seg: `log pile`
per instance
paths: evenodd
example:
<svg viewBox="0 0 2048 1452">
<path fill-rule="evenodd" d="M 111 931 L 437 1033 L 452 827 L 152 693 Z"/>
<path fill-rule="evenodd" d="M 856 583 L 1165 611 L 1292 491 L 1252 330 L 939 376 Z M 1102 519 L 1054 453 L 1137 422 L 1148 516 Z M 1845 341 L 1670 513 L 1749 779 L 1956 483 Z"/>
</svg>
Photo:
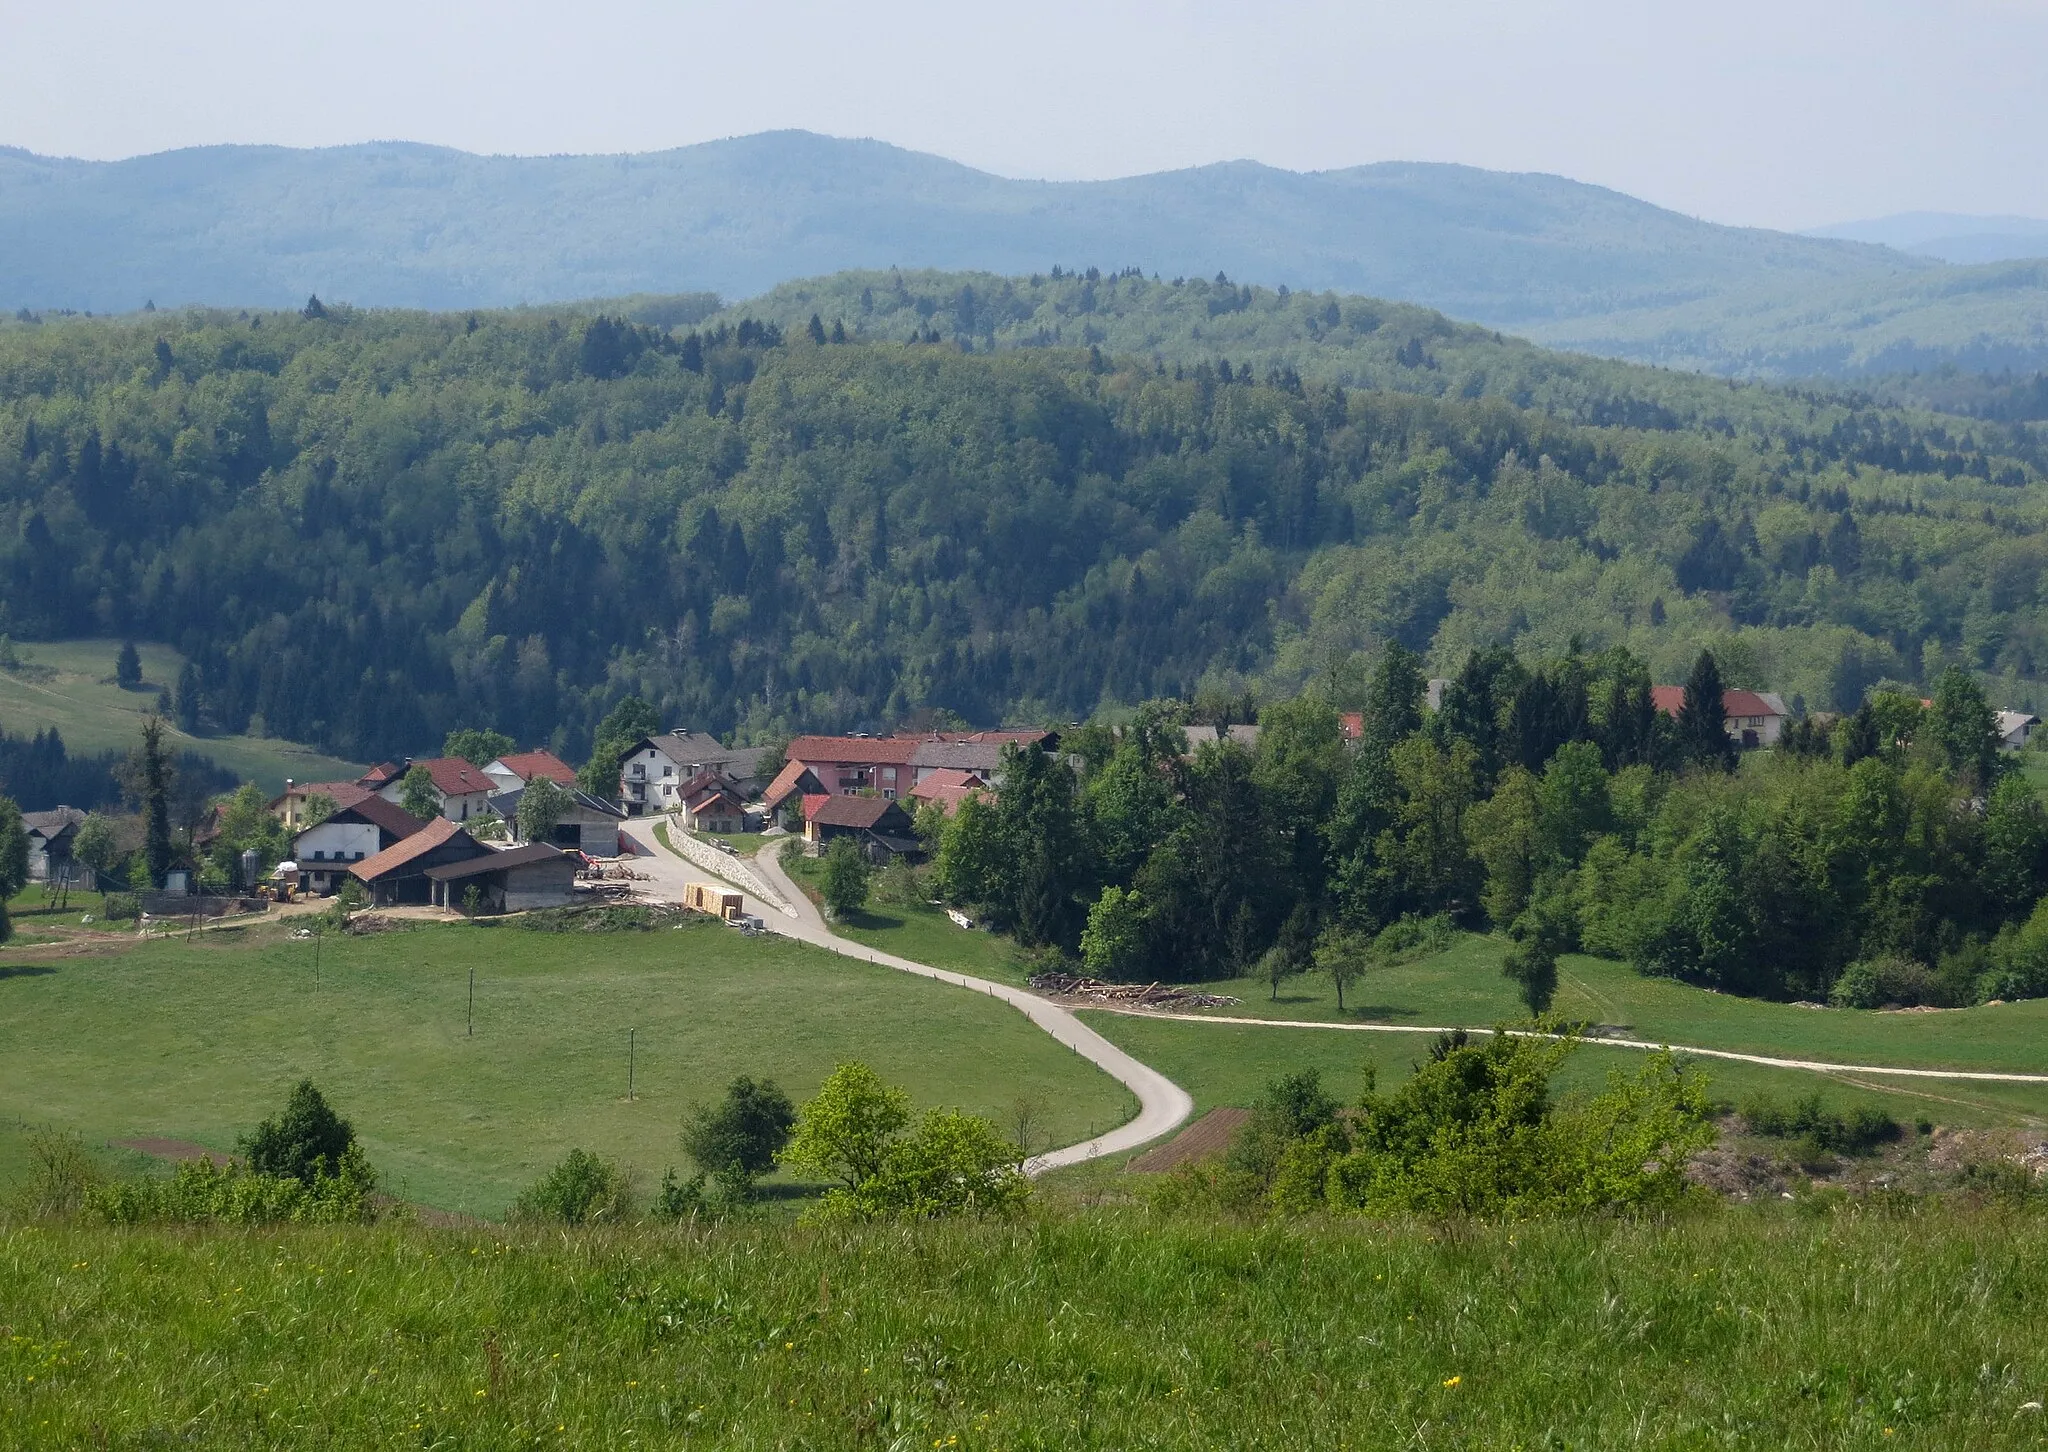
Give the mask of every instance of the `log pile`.
<svg viewBox="0 0 2048 1452">
<path fill-rule="evenodd" d="M 1148 1008 L 1222 1007 L 1238 1005 L 1242 1000 L 1231 996 L 1205 993 L 1181 986 L 1155 982 L 1147 985 L 1111 983 L 1058 971 L 1035 974 L 1027 981 L 1032 989 L 1052 996 L 1083 999 L 1093 1002 Z"/>
</svg>

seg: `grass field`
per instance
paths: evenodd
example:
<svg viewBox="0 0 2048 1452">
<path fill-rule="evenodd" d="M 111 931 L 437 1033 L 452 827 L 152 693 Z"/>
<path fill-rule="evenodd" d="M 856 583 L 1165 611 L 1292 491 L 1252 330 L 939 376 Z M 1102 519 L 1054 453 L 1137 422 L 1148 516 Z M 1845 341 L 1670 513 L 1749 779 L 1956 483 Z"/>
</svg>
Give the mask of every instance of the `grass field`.
<svg viewBox="0 0 2048 1452">
<path fill-rule="evenodd" d="M 0 728 L 23 735 L 55 725 L 70 751 L 128 750 L 138 744 L 141 719 L 156 706 L 159 687 L 174 685 L 184 659 L 169 646 L 137 642 L 146 688 L 132 691 L 120 689 L 113 681 L 118 639 L 20 643 L 16 648 L 32 668 L 18 673 L 0 673 Z M 194 750 L 272 792 L 281 790 L 286 777 L 313 781 L 352 779 L 362 768 L 288 741 L 246 736 L 189 736 L 174 729 L 167 734 L 173 750 Z"/>
<path fill-rule="evenodd" d="M 1555 1010 L 1564 1016 L 1610 1026 L 1633 1037 L 1769 1055 L 1900 1066 L 2048 1073 L 2048 1000 L 1952 1011 L 1891 1013 L 1803 1008 L 1707 992 L 1672 980 L 1642 977 L 1626 965 L 1579 954 L 1563 958 Z M 1347 992 L 1346 1020 L 1396 1024 L 1484 1026 L 1528 1016 L 1499 967 L 1505 940 L 1468 934 L 1444 952 L 1416 962 L 1375 970 Z M 1243 998 L 1243 1006 L 1216 1012 L 1236 1015 L 1329 1021 L 1340 1019 L 1329 980 L 1311 975 L 1282 982 L 1277 1004 L 1264 981 L 1236 980 L 1204 987 Z"/>
<path fill-rule="evenodd" d="M 294 1080 L 309 1074 L 355 1124 L 371 1158 L 399 1194 L 436 1207 L 493 1215 L 571 1146 L 605 1152 L 638 1171 L 644 1188 L 680 1159 L 675 1142 L 682 1114 L 742 1072 L 773 1077 L 800 1100 L 841 1060 L 861 1058 L 910 1091 L 916 1106 L 954 1105 L 1005 1120 L 1020 1095 L 1038 1099 L 1044 1131 L 1061 1144 L 1121 1122 L 1136 1110 L 1127 1092 L 1005 1007 L 988 999 L 785 941 L 748 939 L 709 925 L 648 933 L 536 933 L 509 926 L 437 926 L 323 943 L 316 996 L 313 946 L 268 926 L 37 964 L 35 947 L 0 953 L 0 1120 L 75 1129 L 93 1143 L 155 1135 L 224 1150 L 278 1105 Z M 20 1133 L 0 1134 L 0 1179 L 19 1167 Z M 464 1032 L 470 968 L 476 969 L 475 1037 Z M 634 1102 L 626 1102 L 629 1030 L 636 1031 Z"/>
<path fill-rule="evenodd" d="M 770 1226 L 603 1233 L 405 1230 L 111 1233 L 52 1225 L 0 1230 L 0 1420 L 11 1446 L 846 1449 L 1757 1448 L 2038 1449 L 2048 1388 L 2048 1227 L 2039 1216 L 1946 1208 L 1813 1219 L 1774 1206 L 1643 1224 L 1595 1220 L 1499 1226 L 1303 1222 L 1260 1227 L 1156 1220 L 1139 1211 L 1044 1218 L 1018 1226 L 937 1225 L 813 1231 Z"/>
<path fill-rule="evenodd" d="M 1024 986 L 1028 972 L 1022 952 L 1008 936 L 959 927 L 938 907 L 927 904 L 887 904 L 871 896 L 868 906 L 854 917 L 831 924 L 838 936 L 927 965 L 965 973 L 1013 986 Z M 821 860 L 797 856 L 786 866 L 799 886 L 815 890 L 822 868 Z"/>
<path fill-rule="evenodd" d="M 1343 1101 L 1355 1101 L 1363 1087 L 1365 1067 L 1373 1067 L 1382 1090 L 1399 1083 L 1426 1054 L 1430 1041 L 1426 1036 L 1353 1033 L 1231 1025 L 1203 1025 L 1084 1010 L 1083 1020 L 1111 1041 L 1175 1080 L 1195 1098 L 1197 1114 L 1217 1105 L 1250 1106 L 1271 1079 L 1306 1068 L 1319 1069 L 1327 1087 Z M 1715 1099 L 1735 1106 L 1754 1094 L 1789 1100 L 1817 1093 L 1831 1108 L 1876 1104 L 1906 1126 L 1922 1119 L 1944 1126 L 2048 1125 L 2048 1085 L 2007 1085 L 1937 1081 L 1889 1081 L 1867 1076 L 1825 1075 L 1708 1059 L 1694 1059 Z M 1611 1071 L 1634 1073 L 1643 1060 L 1642 1053 L 1590 1044 L 1581 1048 L 1559 1073 L 1555 1084 L 1561 1091 L 1598 1089 Z"/>
</svg>

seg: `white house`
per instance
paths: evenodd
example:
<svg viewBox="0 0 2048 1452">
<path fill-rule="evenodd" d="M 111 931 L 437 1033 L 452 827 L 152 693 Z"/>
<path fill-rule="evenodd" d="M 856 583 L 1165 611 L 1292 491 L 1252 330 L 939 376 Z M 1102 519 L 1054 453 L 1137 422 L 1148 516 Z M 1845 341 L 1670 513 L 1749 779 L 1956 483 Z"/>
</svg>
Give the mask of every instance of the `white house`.
<svg viewBox="0 0 2048 1452">
<path fill-rule="evenodd" d="M 573 790 L 579 785 L 575 771 L 552 753 L 543 749 L 511 754 L 496 759 L 482 768 L 484 775 L 492 780 L 496 792 L 515 792 L 539 777 L 546 777 L 562 787 Z"/>
<path fill-rule="evenodd" d="M 486 812 L 491 794 L 496 788 L 492 780 L 468 762 L 457 758 L 438 758 L 408 763 L 405 769 L 376 793 L 386 801 L 396 804 L 403 802 L 405 774 L 415 767 L 424 766 L 430 774 L 439 805 L 439 815 L 456 822 L 466 822 Z"/>
<path fill-rule="evenodd" d="M 2004 710 L 1996 712 L 1995 730 L 1999 744 L 1999 749 L 2006 752 L 2017 752 L 2025 749 L 2030 739 L 2033 729 L 2041 724 L 2040 718 L 2029 713 Z"/>
<path fill-rule="evenodd" d="M 713 771 L 730 783 L 741 796 L 748 793 L 765 748 L 729 748 L 707 733 L 678 729 L 659 736 L 644 738 L 632 745 L 621 757 L 620 799 L 628 816 L 657 815 L 677 810 L 682 804 L 682 788 L 701 772 Z"/>
<path fill-rule="evenodd" d="M 417 833 L 425 825 L 396 805 L 374 795 L 366 795 L 351 805 L 339 809 L 323 821 L 299 832 L 293 838 L 294 860 L 299 864 L 302 882 L 308 892 L 324 895 L 337 889 L 350 867 Z"/>
</svg>

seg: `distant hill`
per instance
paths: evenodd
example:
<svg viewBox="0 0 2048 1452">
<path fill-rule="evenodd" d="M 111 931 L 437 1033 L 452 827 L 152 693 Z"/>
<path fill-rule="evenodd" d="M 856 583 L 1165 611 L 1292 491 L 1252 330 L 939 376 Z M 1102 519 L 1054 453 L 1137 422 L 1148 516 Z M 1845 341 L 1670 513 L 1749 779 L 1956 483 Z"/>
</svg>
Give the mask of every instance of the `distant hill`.
<svg viewBox="0 0 2048 1452">
<path fill-rule="evenodd" d="M 2048 257 L 2048 219 L 2013 216 L 1985 216 L 1932 212 L 1913 212 L 1813 229 L 1806 236 L 1871 243 L 1951 263 L 1974 264 Z"/>
</svg>

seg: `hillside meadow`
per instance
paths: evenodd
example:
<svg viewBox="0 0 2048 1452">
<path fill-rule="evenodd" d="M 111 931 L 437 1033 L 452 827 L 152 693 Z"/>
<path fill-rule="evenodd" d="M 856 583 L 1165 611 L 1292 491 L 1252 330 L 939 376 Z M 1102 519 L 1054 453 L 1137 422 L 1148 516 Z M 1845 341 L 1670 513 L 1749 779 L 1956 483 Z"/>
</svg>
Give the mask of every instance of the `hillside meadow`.
<svg viewBox="0 0 2048 1452">
<path fill-rule="evenodd" d="M 156 1447 L 1191 1448 L 2017 1448 L 2041 1446 L 2048 1381 L 2048 1230 L 2038 1216 L 1988 1209 L 1811 1217 L 1772 1206 L 1656 1222 L 1574 1221 L 1508 1225 L 1299 1222 L 1268 1226 L 1177 1222 L 1134 1211 L 1042 1217 L 1017 1224 L 937 1224 L 828 1230 L 755 1225 L 619 1232 L 427 1231 L 110 1232 L 49 1224 L 0 1229 L 0 1421 L 18 1446 Z"/>
<path fill-rule="evenodd" d="M 860 1058 L 909 1091 L 916 1107 L 954 1106 L 1010 1122 L 1018 1098 L 1032 1099 L 1040 1134 L 1064 1144 L 1124 1121 L 1135 1109 L 1126 1091 L 1005 1006 L 989 999 L 778 939 L 753 940 L 708 923 L 680 929 L 602 934 L 534 932 L 511 926 L 435 925 L 321 942 L 317 989 L 314 945 L 271 925 L 152 942 L 111 942 L 109 951 L 61 957 L 41 945 L 0 954 L 0 1110 L 14 1126 L 0 1135 L 0 1184 L 20 1174 L 24 1130 L 31 1125 L 76 1131 L 93 1145 L 144 1137 L 184 1141 L 224 1154 L 308 1075 L 351 1122 L 393 1194 L 438 1209 L 493 1216 L 572 1147 L 619 1159 L 650 1192 L 667 1165 L 683 1165 L 676 1138 L 684 1113 L 741 1074 L 773 1078 L 800 1101 L 841 1061 Z M 470 971 L 475 970 L 475 1033 L 467 1032 Z"/>
</svg>

